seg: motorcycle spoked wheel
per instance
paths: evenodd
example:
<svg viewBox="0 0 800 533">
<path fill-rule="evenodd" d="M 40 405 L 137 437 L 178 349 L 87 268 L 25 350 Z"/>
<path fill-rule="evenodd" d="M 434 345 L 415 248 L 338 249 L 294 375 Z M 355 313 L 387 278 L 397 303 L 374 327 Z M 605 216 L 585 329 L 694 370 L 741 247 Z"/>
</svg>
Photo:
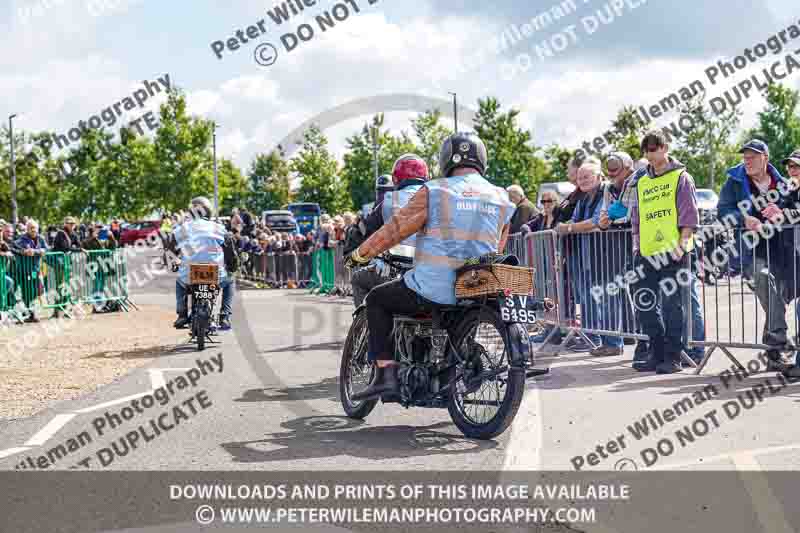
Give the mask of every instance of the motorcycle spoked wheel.
<svg viewBox="0 0 800 533">
<path fill-rule="evenodd" d="M 211 313 L 209 304 L 206 302 L 200 302 L 195 310 L 193 309 L 194 322 L 193 333 L 197 342 L 197 350 L 202 352 L 205 348 L 206 337 L 209 333 Z"/>
<path fill-rule="evenodd" d="M 367 362 L 367 338 L 368 328 L 366 311 L 362 310 L 355 317 L 349 331 L 343 348 L 340 367 L 340 375 L 339 384 L 341 405 L 349 418 L 362 419 L 369 415 L 377 404 L 378 399 L 365 400 L 358 402 L 351 399 L 352 395 L 366 388 L 373 380 L 376 368 L 374 363 Z"/>
<path fill-rule="evenodd" d="M 448 411 L 454 423 L 465 436 L 478 439 L 491 439 L 501 434 L 509 427 L 517 413 L 523 397 L 525 384 L 525 369 L 510 365 L 508 328 L 495 309 L 485 307 L 468 312 L 454 329 L 454 345 L 464 357 L 472 351 L 474 356 L 481 360 L 472 364 L 472 371 L 459 365 L 459 377 L 451 387 L 448 404 Z M 485 378 L 476 385 L 474 381 L 476 373 L 488 373 L 504 368 L 508 369 L 498 375 Z M 477 345 L 470 349 L 471 341 Z"/>
</svg>

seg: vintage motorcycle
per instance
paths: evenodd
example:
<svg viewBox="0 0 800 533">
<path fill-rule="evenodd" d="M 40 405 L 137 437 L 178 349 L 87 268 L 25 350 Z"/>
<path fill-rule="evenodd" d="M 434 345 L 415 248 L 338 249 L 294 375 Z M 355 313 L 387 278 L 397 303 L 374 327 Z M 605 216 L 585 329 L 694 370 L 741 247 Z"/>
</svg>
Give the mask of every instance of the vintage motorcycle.
<svg viewBox="0 0 800 533">
<path fill-rule="evenodd" d="M 436 306 L 431 313 L 411 316 L 395 315 L 392 336 L 395 358 L 401 364 L 398 375 L 402 390 L 399 398 L 382 398 L 383 403 L 399 403 L 405 407 L 447 408 L 452 420 L 465 436 L 480 439 L 491 439 L 504 432 L 514 419 L 522 400 L 526 379 L 547 373 L 548 369 L 533 369 L 533 354 L 525 325 L 536 322 L 535 311 L 552 309 L 552 304 L 528 295 L 514 294 L 510 289 L 476 298 L 459 299 L 455 306 Z M 375 377 L 375 366 L 367 358 L 367 336 L 368 332 L 366 304 L 354 311 L 353 321 L 344 344 L 340 368 L 340 400 L 347 416 L 363 420 L 376 406 L 378 399 L 354 401 L 351 396 L 367 387 Z M 411 265 L 385 253 L 381 258 L 399 272 L 407 270 Z"/>
<path fill-rule="evenodd" d="M 213 343 L 211 336 L 214 330 L 213 323 L 213 312 L 220 289 L 219 282 L 219 265 L 207 263 L 189 263 L 189 311 L 191 319 L 190 326 L 190 342 L 196 341 L 198 351 L 204 350 L 206 341 Z M 172 271 L 177 271 L 180 264 L 174 263 L 172 267 Z"/>
</svg>

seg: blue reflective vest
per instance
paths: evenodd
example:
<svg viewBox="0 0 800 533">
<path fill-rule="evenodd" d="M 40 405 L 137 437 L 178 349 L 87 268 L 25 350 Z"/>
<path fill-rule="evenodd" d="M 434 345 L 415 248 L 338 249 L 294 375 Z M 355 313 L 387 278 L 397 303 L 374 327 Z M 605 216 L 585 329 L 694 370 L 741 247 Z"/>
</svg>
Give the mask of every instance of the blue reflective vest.
<svg viewBox="0 0 800 533">
<path fill-rule="evenodd" d="M 382 204 L 382 214 L 384 224 L 388 224 L 393 215 L 403 207 L 407 205 L 413 196 L 422 188 L 422 184 L 412 185 L 388 193 L 384 196 L 384 200 Z M 411 235 L 400 244 L 407 246 L 416 246 L 416 235 Z"/>
<path fill-rule="evenodd" d="M 415 267 L 404 275 L 405 283 L 409 288 L 432 302 L 445 305 L 456 304 L 455 289 L 455 272 L 467 259 L 498 251 L 503 226 L 509 223 L 516 207 L 509 199 L 506 191 L 491 184 L 478 173 L 466 175 L 434 180 L 424 184 L 428 189 L 428 209 L 426 226 L 417 237 Z"/>
<path fill-rule="evenodd" d="M 226 232 L 225 228 L 221 224 L 202 218 L 188 221 L 174 228 L 173 233 L 178 247 L 182 252 L 182 260 L 178 273 L 179 279 L 184 285 L 189 283 L 189 263 L 215 263 L 219 265 L 219 283 L 223 282 L 227 276 L 225 267 L 223 246 Z"/>
</svg>

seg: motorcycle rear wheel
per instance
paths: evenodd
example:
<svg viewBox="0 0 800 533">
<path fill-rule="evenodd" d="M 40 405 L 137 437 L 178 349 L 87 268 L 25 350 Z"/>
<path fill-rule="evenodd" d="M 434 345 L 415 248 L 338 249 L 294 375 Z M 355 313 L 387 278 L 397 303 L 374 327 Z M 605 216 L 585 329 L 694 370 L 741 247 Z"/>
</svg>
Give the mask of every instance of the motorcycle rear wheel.
<svg viewBox="0 0 800 533">
<path fill-rule="evenodd" d="M 350 398 L 353 394 L 366 388 L 374 377 L 375 365 L 367 361 L 367 340 L 368 328 L 366 311 L 362 310 L 355 317 L 348 333 L 343 349 L 340 367 L 340 375 L 339 384 L 341 404 L 347 416 L 356 419 L 362 419 L 369 415 L 377 404 L 377 399 L 356 402 Z M 365 382 L 354 388 L 356 380 Z"/>
<path fill-rule="evenodd" d="M 467 313 L 455 328 L 454 345 L 462 356 L 467 356 L 470 339 L 474 340 L 480 361 L 481 374 L 490 373 L 494 370 L 507 369 L 498 375 L 484 378 L 477 387 L 473 385 L 468 387 L 462 374 L 451 389 L 448 404 L 448 411 L 454 423 L 465 436 L 481 440 L 491 439 L 501 434 L 510 426 L 518 411 L 523 397 L 525 385 L 525 368 L 511 365 L 509 354 L 509 335 L 507 326 L 501 319 L 496 310 L 485 307 L 480 310 L 474 310 Z M 490 407 L 495 409 L 488 413 L 480 407 Z M 501 385 L 505 391 L 501 396 Z"/>
<path fill-rule="evenodd" d="M 206 302 L 199 303 L 196 311 L 195 326 L 195 332 L 197 343 L 197 350 L 202 352 L 205 348 L 206 337 L 208 334 L 210 323 L 210 311 Z"/>
</svg>

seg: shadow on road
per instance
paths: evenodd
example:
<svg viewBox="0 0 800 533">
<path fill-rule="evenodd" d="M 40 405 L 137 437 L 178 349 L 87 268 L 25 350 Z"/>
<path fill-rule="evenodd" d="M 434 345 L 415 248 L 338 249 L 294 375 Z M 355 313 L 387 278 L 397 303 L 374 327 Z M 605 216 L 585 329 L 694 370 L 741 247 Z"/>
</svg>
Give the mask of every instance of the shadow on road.
<svg viewBox="0 0 800 533">
<path fill-rule="evenodd" d="M 344 341 L 331 341 L 329 342 L 314 344 L 302 344 L 284 347 L 281 347 L 269 350 L 260 351 L 259 354 L 290 352 L 316 351 L 325 350 L 340 351 L 343 347 Z"/>
<path fill-rule="evenodd" d="M 361 459 L 380 461 L 418 456 L 447 455 L 482 452 L 499 446 L 497 442 L 472 440 L 461 436 L 451 422 L 441 422 L 423 427 L 403 426 L 388 426 L 357 428 L 364 425 L 364 421 L 335 416 L 313 416 L 290 420 L 281 425 L 289 431 L 274 434 L 269 438 L 251 441 L 223 443 L 221 447 L 230 454 L 235 462 L 246 463 L 316 459 L 344 456 L 356 457 Z M 452 427 L 454 433 L 446 433 L 439 430 Z"/>
<path fill-rule="evenodd" d="M 125 351 L 115 350 L 109 350 L 95 353 L 84 357 L 87 359 L 110 359 L 114 358 L 123 359 L 152 358 L 178 353 L 183 353 L 184 351 L 196 351 L 196 347 L 193 345 L 177 344 L 179 345 L 163 345 L 140 348 Z M 183 349 L 188 347 L 188 350 Z"/>
<path fill-rule="evenodd" d="M 241 398 L 233 399 L 237 402 L 275 402 L 302 401 L 324 399 L 328 399 L 334 402 L 338 402 L 339 398 L 338 377 L 326 378 L 319 382 L 279 388 L 250 389 L 244 392 Z"/>
</svg>

